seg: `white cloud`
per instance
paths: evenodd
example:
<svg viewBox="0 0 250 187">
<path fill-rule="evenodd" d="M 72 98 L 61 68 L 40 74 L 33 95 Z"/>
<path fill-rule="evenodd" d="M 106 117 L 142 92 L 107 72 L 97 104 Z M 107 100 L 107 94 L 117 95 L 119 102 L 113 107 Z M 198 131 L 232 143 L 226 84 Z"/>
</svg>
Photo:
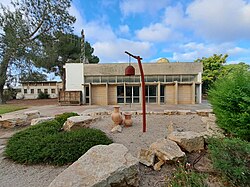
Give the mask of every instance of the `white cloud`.
<svg viewBox="0 0 250 187">
<path fill-rule="evenodd" d="M 241 0 L 229 0 L 231 1 L 225 0 L 197 0 L 191 3 L 187 9 L 187 13 L 192 21 L 197 33 L 204 35 L 209 38 L 215 38 L 221 40 L 232 40 L 238 38 L 250 38 L 250 4 L 245 1 Z"/>
<path fill-rule="evenodd" d="M 69 11 L 70 15 L 74 16 L 76 18 L 76 22 L 73 25 L 75 33 L 79 35 L 80 34 L 82 29 L 84 29 L 83 26 L 85 21 L 84 20 L 84 19 L 79 11 L 76 6 L 72 3 L 70 8 Z"/>
<path fill-rule="evenodd" d="M 163 42 L 169 40 L 171 40 L 175 38 L 180 37 L 177 33 L 172 32 L 171 29 L 160 23 L 155 23 L 157 24 L 150 25 L 149 27 L 145 27 L 140 30 L 137 30 L 136 32 L 137 38 L 138 38 L 143 41 L 159 42 Z"/>
<path fill-rule="evenodd" d="M 190 43 L 184 44 L 179 46 L 179 50 L 178 48 L 173 54 L 173 58 L 172 56 L 171 60 L 176 61 L 193 61 L 199 58 L 212 56 L 214 54 L 228 54 L 230 58 L 230 56 L 238 57 L 246 55 L 250 52 L 250 49 L 245 49 L 240 47 L 236 47 L 234 43 L 224 43 L 217 45 L 219 44 L 208 44 L 191 42 Z"/>
<path fill-rule="evenodd" d="M 117 39 L 112 41 L 96 42 L 93 46 L 95 50 L 95 55 L 96 55 L 101 59 L 101 63 L 105 63 L 122 62 L 120 61 L 126 62 L 128 58 L 126 54 L 125 55 L 125 51 L 129 51 L 135 55 L 139 55 L 145 58 L 150 56 L 152 53 L 152 47 L 150 43 L 146 42 L 142 42 L 132 41 L 124 39 Z"/>
<path fill-rule="evenodd" d="M 122 13 L 124 16 L 128 16 L 131 14 L 143 13 L 146 12 L 152 14 L 157 13 L 157 11 L 158 11 L 165 8 L 169 3 L 169 0 L 158 0 L 153 2 L 149 0 L 123 0 L 120 4 L 120 8 Z"/>
<path fill-rule="evenodd" d="M 164 21 L 169 27 L 174 29 L 179 28 L 186 31 L 192 31 L 199 37 L 210 40 L 223 42 L 228 41 L 234 41 L 240 39 L 250 39 L 250 2 L 245 0 L 194 0 L 193 2 L 187 5 L 186 10 L 180 3 L 173 7 L 170 6 L 166 8 Z"/>
<path fill-rule="evenodd" d="M 119 28 L 119 32 L 123 34 L 128 34 L 130 30 L 128 25 L 120 25 Z"/>
</svg>

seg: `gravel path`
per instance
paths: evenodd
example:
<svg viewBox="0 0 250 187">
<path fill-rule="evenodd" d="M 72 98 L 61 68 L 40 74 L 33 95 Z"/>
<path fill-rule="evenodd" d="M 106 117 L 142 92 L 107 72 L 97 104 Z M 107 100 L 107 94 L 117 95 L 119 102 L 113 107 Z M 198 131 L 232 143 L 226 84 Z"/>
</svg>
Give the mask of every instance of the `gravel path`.
<svg viewBox="0 0 250 187">
<path fill-rule="evenodd" d="M 133 126 L 128 128 L 123 128 L 122 133 L 111 133 L 110 131 L 113 123 L 110 116 L 104 116 L 92 124 L 92 127 L 100 129 L 105 132 L 108 136 L 112 138 L 114 142 L 124 144 L 129 149 L 133 156 L 137 157 L 138 151 L 142 148 L 147 148 L 152 143 L 160 138 L 164 138 L 166 134 L 166 127 L 172 120 L 174 123 L 174 128 L 182 131 L 186 131 L 190 130 L 198 132 L 202 132 L 206 130 L 206 126 L 202 122 L 200 116 L 194 115 L 180 115 L 176 116 L 156 115 L 147 115 L 147 132 L 142 134 L 142 116 L 133 116 Z M 14 163 L 4 158 L 0 149 L 0 187 L 43 187 L 48 186 L 53 179 L 64 170 L 68 166 L 56 167 L 45 165 L 26 166 Z M 153 171 L 151 168 L 140 165 L 141 177 L 141 182 L 140 186 L 144 187 L 159 186 L 163 186 L 162 180 L 174 170 L 174 167 L 170 165 L 165 165 L 160 172 Z M 0 133 L 0 146 L 4 146 L 6 143 L 6 133 Z"/>
</svg>

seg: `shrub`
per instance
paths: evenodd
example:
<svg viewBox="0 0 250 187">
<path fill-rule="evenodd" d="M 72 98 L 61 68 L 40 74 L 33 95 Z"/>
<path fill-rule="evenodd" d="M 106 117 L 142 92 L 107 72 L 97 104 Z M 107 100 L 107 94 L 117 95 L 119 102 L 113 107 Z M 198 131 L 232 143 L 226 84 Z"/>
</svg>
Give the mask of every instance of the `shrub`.
<svg viewBox="0 0 250 187">
<path fill-rule="evenodd" d="M 48 93 L 40 92 L 38 95 L 38 99 L 49 99 L 50 97 Z"/>
<path fill-rule="evenodd" d="M 80 116 L 76 113 L 72 112 L 67 112 L 56 116 L 55 119 L 58 123 L 59 121 L 59 124 L 63 125 L 64 123 L 67 119 L 68 118 L 74 116 Z"/>
<path fill-rule="evenodd" d="M 218 125 L 225 130 L 235 136 L 248 140 L 250 140 L 250 135 L 249 137 L 250 131 L 250 72 L 245 70 L 240 70 L 233 73 L 229 74 L 221 79 L 217 80 L 209 92 L 209 100 L 212 104 L 213 110 L 216 116 Z"/>
<path fill-rule="evenodd" d="M 207 186 L 204 181 L 204 179 L 207 177 L 203 174 L 197 173 L 193 171 L 189 170 L 186 170 L 184 166 L 181 164 L 177 166 L 177 172 L 176 170 L 173 174 L 173 176 L 170 181 L 170 186 L 175 187 L 201 187 L 201 186 L 205 187 Z"/>
<path fill-rule="evenodd" d="M 52 121 L 44 122 L 35 126 L 30 127 L 27 129 L 17 133 L 9 139 L 6 147 L 5 154 L 7 157 L 19 163 L 32 164 L 44 163 L 56 165 L 63 165 L 69 163 L 71 163 L 75 161 L 93 146 L 101 144 L 106 145 L 113 142 L 101 131 L 96 129 L 86 128 L 80 129 L 76 131 L 66 132 L 60 130 L 62 126 L 60 123 L 55 120 Z"/>
<path fill-rule="evenodd" d="M 250 167 L 249 169 L 250 159 L 249 157 L 250 153 L 250 143 L 236 138 L 231 138 L 233 139 L 226 138 L 222 140 L 213 138 L 214 139 L 209 139 L 209 144 L 208 146 L 210 155 L 213 162 L 213 167 L 221 173 L 223 177 L 224 177 L 230 182 L 234 185 L 244 187 L 249 185 L 250 173 Z"/>
</svg>

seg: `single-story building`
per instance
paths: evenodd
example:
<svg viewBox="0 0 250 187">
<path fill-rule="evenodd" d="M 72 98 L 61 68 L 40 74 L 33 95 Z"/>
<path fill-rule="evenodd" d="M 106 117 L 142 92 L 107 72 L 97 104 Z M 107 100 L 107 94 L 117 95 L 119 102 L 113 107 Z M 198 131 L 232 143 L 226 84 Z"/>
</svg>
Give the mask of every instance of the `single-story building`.
<svg viewBox="0 0 250 187">
<path fill-rule="evenodd" d="M 58 96 L 59 91 L 62 89 L 62 82 L 52 81 L 23 81 L 25 82 L 21 82 L 21 93 L 24 99 L 37 99 L 40 92 L 46 93 L 49 94 L 50 98 L 57 98 Z"/>
<path fill-rule="evenodd" d="M 134 104 L 142 102 L 141 95 L 141 80 L 139 68 L 137 63 L 130 64 L 135 68 L 135 76 L 125 76 L 125 70 L 129 63 L 95 64 L 73 63 L 66 63 L 64 67 L 66 74 L 66 91 L 82 91 L 82 100 L 83 104 L 96 105 L 105 105 L 128 104 L 132 103 Z M 168 63 L 144 63 L 142 64 L 145 76 L 145 85 L 146 103 L 163 104 L 190 104 L 201 103 L 202 73 L 203 68 L 201 63 Z"/>
</svg>

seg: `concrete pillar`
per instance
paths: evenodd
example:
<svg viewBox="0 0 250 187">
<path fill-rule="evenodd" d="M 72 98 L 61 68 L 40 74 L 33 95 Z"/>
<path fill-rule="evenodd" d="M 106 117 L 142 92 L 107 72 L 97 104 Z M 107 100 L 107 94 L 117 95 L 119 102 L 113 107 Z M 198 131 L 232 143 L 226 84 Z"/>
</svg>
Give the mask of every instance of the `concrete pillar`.
<svg viewBox="0 0 250 187">
<path fill-rule="evenodd" d="M 202 84 L 199 85 L 199 90 L 198 94 L 199 96 L 198 95 L 199 101 L 199 103 L 202 103 Z"/>
<path fill-rule="evenodd" d="M 89 83 L 89 105 L 92 105 L 92 85 L 93 84 Z"/>
<path fill-rule="evenodd" d="M 158 94 L 157 99 L 158 99 L 157 102 L 158 100 L 158 105 L 160 105 L 160 89 L 161 85 L 159 80 L 158 83 L 157 89 L 158 88 L 157 96 Z"/>
<path fill-rule="evenodd" d="M 108 92 L 109 87 L 108 89 L 108 83 L 106 83 L 106 105 L 110 104 L 108 102 L 109 99 Z"/>
<path fill-rule="evenodd" d="M 178 82 L 177 81 L 173 81 L 175 82 L 175 99 L 174 103 L 177 104 L 178 104 Z"/>
<path fill-rule="evenodd" d="M 195 82 L 192 82 L 192 93 L 191 104 L 195 104 L 195 88 L 196 90 L 195 86 Z"/>
</svg>

